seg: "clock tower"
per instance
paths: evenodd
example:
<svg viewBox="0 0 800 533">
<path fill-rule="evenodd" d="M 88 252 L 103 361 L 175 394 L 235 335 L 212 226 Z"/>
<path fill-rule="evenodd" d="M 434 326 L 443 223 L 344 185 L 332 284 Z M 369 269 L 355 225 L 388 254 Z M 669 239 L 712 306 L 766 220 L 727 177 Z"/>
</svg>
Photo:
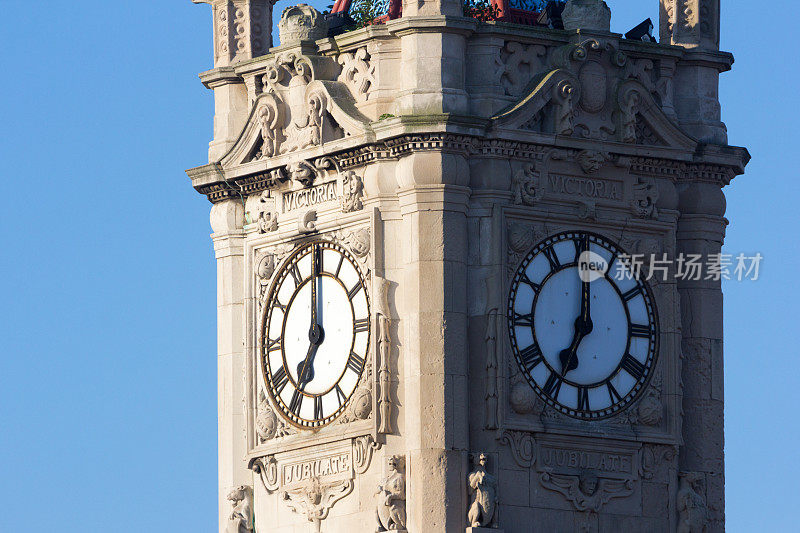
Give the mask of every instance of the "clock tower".
<svg viewBox="0 0 800 533">
<path fill-rule="evenodd" d="M 645 30 L 624 36 L 610 31 L 611 8 L 601 0 L 575 0 L 550 4 L 503 2 L 495 23 L 465 16 L 460 0 L 393 1 L 387 15 L 354 32 L 303 3 L 279 13 L 279 42 L 273 43 L 271 0 L 194 0 L 212 5 L 215 67 L 199 76 L 215 97 L 214 133 L 207 164 L 187 171 L 194 188 L 211 202 L 212 239 L 218 267 L 219 532 L 414 532 L 724 531 L 722 297 L 719 276 L 714 276 L 726 227 L 724 187 L 745 169 L 748 151 L 728 144 L 717 95 L 718 77 L 734 63 L 731 54 L 719 51 L 719 0 L 662 0 L 659 43 Z M 712 267 L 698 276 L 686 275 L 687 256 Z"/>
</svg>

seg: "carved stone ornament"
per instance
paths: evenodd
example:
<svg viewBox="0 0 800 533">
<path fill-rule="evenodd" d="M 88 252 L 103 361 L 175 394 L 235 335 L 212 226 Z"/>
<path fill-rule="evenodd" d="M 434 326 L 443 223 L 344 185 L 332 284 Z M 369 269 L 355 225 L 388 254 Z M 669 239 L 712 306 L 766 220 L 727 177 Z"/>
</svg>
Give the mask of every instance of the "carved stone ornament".
<svg viewBox="0 0 800 533">
<path fill-rule="evenodd" d="M 251 468 L 256 475 L 258 475 L 266 491 L 269 493 L 275 492 L 279 487 L 280 481 L 277 461 L 274 456 L 268 456 L 254 460 Z"/>
<path fill-rule="evenodd" d="M 585 174 L 593 174 L 597 172 L 608 159 L 608 155 L 598 151 L 590 150 L 583 150 L 577 154 L 576 161 Z"/>
<path fill-rule="evenodd" d="M 347 171 L 342 174 L 342 211 L 347 213 L 363 209 L 362 197 L 364 196 L 364 187 L 362 178 L 357 175 L 352 171 Z"/>
<path fill-rule="evenodd" d="M 657 186 L 651 179 L 645 178 L 638 178 L 637 183 L 633 187 L 633 195 L 632 210 L 634 214 L 641 218 L 658 218 L 658 211 L 656 205 L 659 198 L 659 191 Z"/>
<path fill-rule="evenodd" d="M 634 481 L 630 479 L 626 480 L 619 480 L 599 478 L 592 474 L 586 473 L 579 476 L 542 472 L 540 476 L 540 483 L 545 488 L 562 494 L 573 506 L 577 511 L 588 511 L 599 512 L 603 505 L 612 499 L 626 497 L 634 493 Z"/>
<path fill-rule="evenodd" d="M 512 191 L 514 204 L 532 206 L 542 197 L 542 188 L 540 182 L 540 172 L 538 172 L 533 164 L 526 164 L 524 167 L 516 171 L 512 178 Z"/>
<path fill-rule="evenodd" d="M 528 383 L 521 378 L 511 385 L 509 396 L 509 402 L 514 412 L 525 415 L 532 414 L 536 414 L 537 408 L 542 406 L 537 401 L 538 397 Z"/>
<path fill-rule="evenodd" d="M 248 486 L 243 485 L 234 489 L 228 494 L 227 498 L 231 503 L 233 508 L 228 520 L 226 533 L 246 533 L 254 531 L 253 502 L 252 488 Z"/>
<path fill-rule="evenodd" d="M 527 432 L 506 430 L 499 437 L 500 442 L 507 443 L 511 448 L 512 455 L 517 463 L 524 468 L 530 468 L 535 462 L 535 442 L 532 434 Z"/>
<path fill-rule="evenodd" d="M 317 231 L 316 226 L 317 214 L 316 210 L 310 210 L 298 216 L 298 231 L 302 234 L 306 234 L 313 233 Z"/>
<path fill-rule="evenodd" d="M 467 516 L 469 525 L 476 528 L 481 527 L 488 527 L 492 525 L 496 525 L 496 510 L 498 501 L 497 494 L 497 481 L 496 477 L 486 471 L 486 466 L 488 462 L 488 458 L 485 454 L 481 453 L 477 460 L 476 469 L 468 475 L 468 487 L 472 500 Z"/>
<path fill-rule="evenodd" d="M 573 30 L 577 29 L 602 31 L 606 32 L 610 32 L 611 11 L 607 4 L 602 0 L 568 0 L 562 14 L 562 18 L 565 30 Z"/>
<path fill-rule="evenodd" d="M 308 521 L 312 522 L 317 532 L 321 532 L 321 522 L 326 519 L 332 506 L 337 502 L 352 492 L 354 484 L 352 479 L 340 480 L 328 483 L 322 483 L 318 477 L 312 477 L 299 486 L 282 492 L 282 500 L 296 513 L 307 517 Z"/>
<path fill-rule="evenodd" d="M 375 277 L 375 284 L 377 288 L 376 309 L 377 320 L 378 362 L 378 377 L 379 385 L 378 404 L 379 424 L 378 431 L 382 433 L 389 433 L 393 432 L 392 419 L 392 404 L 390 392 L 391 382 L 390 378 L 391 374 L 390 361 L 392 341 L 391 336 L 391 318 L 388 295 L 391 283 L 383 278 Z"/>
<path fill-rule="evenodd" d="M 279 35 L 281 45 L 294 44 L 301 41 L 316 40 L 327 37 L 327 22 L 323 14 L 307 4 L 300 4 L 285 8 L 281 15 L 278 25 Z"/>
<path fill-rule="evenodd" d="M 345 244 L 356 257 L 360 259 L 366 257 L 369 253 L 371 246 L 370 233 L 368 229 L 364 228 L 348 233 L 344 240 Z"/>
<path fill-rule="evenodd" d="M 499 80 L 506 94 L 516 96 L 522 94 L 533 76 L 542 70 L 546 56 L 547 50 L 544 46 L 537 44 L 528 45 L 514 41 L 508 42 L 499 50 L 495 59 L 496 68 L 495 78 Z"/>
<path fill-rule="evenodd" d="M 277 214 L 274 209 L 274 201 L 270 198 L 269 191 L 264 191 L 261 196 L 259 202 L 259 213 L 257 223 L 259 233 L 275 232 L 278 228 Z"/>
<path fill-rule="evenodd" d="M 256 422 L 256 432 L 260 440 L 264 442 L 296 433 L 298 431 L 294 427 L 285 423 L 282 418 L 278 417 L 263 392 L 260 392 L 260 399 L 257 407 Z"/>
<path fill-rule="evenodd" d="M 365 46 L 352 53 L 343 53 L 337 58 L 337 62 L 342 66 L 342 70 L 338 78 L 339 81 L 345 84 L 356 99 L 360 101 L 364 101 L 368 99 L 368 95 L 370 88 L 375 84 L 375 66 L 371 65 L 369 61 L 370 57 Z"/>
<path fill-rule="evenodd" d="M 486 392 L 485 396 L 486 420 L 486 429 L 498 429 L 498 364 L 497 341 L 497 332 L 498 312 L 496 308 L 488 310 L 487 317 L 487 326 L 485 336 L 487 354 L 486 365 Z"/>
<path fill-rule="evenodd" d="M 374 451 L 380 448 L 381 444 L 374 441 L 373 437 L 368 435 L 369 436 L 363 436 L 353 439 L 353 463 L 356 474 L 365 474 L 369 468 Z"/>
<path fill-rule="evenodd" d="M 388 473 L 378 486 L 376 506 L 376 516 L 378 524 L 377 531 L 405 531 L 406 523 L 405 464 L 403 456 L 390 456 L 387 462 Z"/>
<path fill-rule="evenodd" d="M 518 254 L 525 254 L 532 248 L 535 238 L 535 233 L 531 225 L 520 223 L 510 223 L 508 226 L 508 242 L 510 250 Z"/>
<path fill-rule="evenodd" d="M 640 474 L 643 479 L 648 480 L 652 480 L 656 478 L 660 475 L 665 475 L 665 471 L 671 467 L 673 461 L 678 455 L 676 447 L 655 445 L 644 445 L 642 449 Z"/>
<path fill-rule="evenodd" d="M 703 474 L 699 472 L 681 472 L 679 476 L 680 480 L 676 502 L 678 514 L 678 522 L 677 533 L 706 533 L 708 525 L 709 515 L 705 499 L 701 494 L 703 490 L 702 486 L 704 478 Z"/>
</svg>

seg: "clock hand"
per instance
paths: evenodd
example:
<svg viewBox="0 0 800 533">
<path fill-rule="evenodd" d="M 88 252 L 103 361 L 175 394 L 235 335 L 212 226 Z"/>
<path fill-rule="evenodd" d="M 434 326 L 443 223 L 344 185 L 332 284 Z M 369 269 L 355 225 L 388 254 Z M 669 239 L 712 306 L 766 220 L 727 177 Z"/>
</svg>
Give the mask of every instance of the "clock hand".
<svg viewBox="0 0 800 533">
<path fill-rule="evenodd" d="M 577 368 L 579 364 L 577 356 L 577 350 L 580 343 L 583 339 L 593 331 L 593 323 L 591 319 L 590 307 L 591 291 L 590 287 L 591 281 L 582 281 L 581 300 L 581 311 L 579 316 L 575 322 L 575 332 L 570 347 L 560 352 L 559 356 L 562 366 L 562 376 L 566 376 L 568 372 Z"/>
<path fill-rule="evenodd" d="M 310 345 L 305 359 L 299 363 L 297 368 L 298 382 L 298 386 L 299 390 L 303 391 L 306 385 L 314 380 L 314 369 L 313 364 L 318 349 L 324 340 L 324 331 L 320 325 L 316 324 L 311 328 L 309 335 Z"/>
</svg>

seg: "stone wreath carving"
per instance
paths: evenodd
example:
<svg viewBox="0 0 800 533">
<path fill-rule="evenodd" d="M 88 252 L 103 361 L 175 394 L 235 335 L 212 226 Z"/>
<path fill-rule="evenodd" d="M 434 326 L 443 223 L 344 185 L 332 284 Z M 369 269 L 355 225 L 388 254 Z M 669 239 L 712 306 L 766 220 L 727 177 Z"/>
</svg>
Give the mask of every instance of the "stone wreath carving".
<svg viewBox="0 0 800 533">
<path fill-rule="evenodd" d="M 341 480 L 329 483 L 322 483 L 318 477 L 313 477 L 305 481 L 301 486 L 283 491 L 281 496 L 284 503 L 296 513 L 307 517 L 308 521 L 313 524 L 317 532 L 321 532 L 321 522 L 326 519 L 332 506 L 337 502 L 352 492 L 354 484 L 352 479 Z"/>
<path fill-rule="evenodd" d="M 229 517 L 227 526 L 226 533 L 246 533 L 254 531 L 252 487 L 243 485 L 234 489 L 228 494 L 227 498 L 233 506 L 232 512 Z"/>
<path fill-rule="evenodd" d="M 468 475 L 468 487 L 472 500 L 468 513 L 468 522 L 471 527 L 488 527 L 492 525 L 496 525 L 496 510 L 498 501 L 497 494 L 497 481 L 496 477 L 486 471 L 486 466 L 488 462 L 487 454 L 481 453 L 477 460 L 475 470 Z"/>
<path fill-rule="evenodd" d="M 400 456 L 390 456 L 387 461 L 388 473 L 379 485 L 377 490 L 376 517 L 378 524 L 377 532 L 392 531 L 404 531 L 406 526 L 406 505 L 404 465 L 404 458 Z"/>
<path fill-rule="evenodd" d="M 548 472 L 544 472 L 539 475 L 541 485 L 545 488 L 562 494 L 573 506 L 578 511 L 588 511 L 599 512 L 603 505 L 612 499 L 626 497 L 634 493 L 634 480 L 616 480 L 601 478 L 589 473 L 578 476 L 558 474 Z"/>
<path fill-rule="evenodd" d="M 282 418 L 278 417 L 262 390 L 257 408 L 256 423 L 255 423 L 257 435 L 262 443 L 274 439 L 297 433 L 296 429 L 284 422 Z"/>
</svg>

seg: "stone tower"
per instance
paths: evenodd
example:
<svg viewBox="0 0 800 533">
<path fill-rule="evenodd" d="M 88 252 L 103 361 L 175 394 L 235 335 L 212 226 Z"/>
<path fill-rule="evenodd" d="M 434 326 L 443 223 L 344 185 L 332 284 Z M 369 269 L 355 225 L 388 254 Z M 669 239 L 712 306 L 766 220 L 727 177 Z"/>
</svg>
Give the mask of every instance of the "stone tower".
<svg viewBox="0 0 800 533">
<path fill-rule="evenodd" d="M 203 0 L 213 8 L 214 68 L 199 76 L 215 97 L 214 135 L 207 164 L 187 171 L 194 188 L 209 199 L 218 275 L 219 532 L 412 532 L 724 531 L 722 296 L 719 279 L 680 277 L 681 254 L 719 255 L 727 222 L 722 188 L 745 169 L 748 151 L 728 145 L 717 95 L 719 74 L 730 69 L 734 58 L 719 49 L 719 0 L 661 0 L 660 43 L 631 40 L 609 31 L 610 8 L 599 0 L 570 0 L 562 13 L 565 29 L 486 22 L 464 17 L 458 0 L 403 1 L 402 17 L 329 38 L 325 17 L 305 4 L 287 8 L 280 16 L 280 45 L 272 48 L 270 0 Z M 623 283 L 611 271 L 633 274 L 632 256 L 661 258 L 665 275 L 656 275 L 654 262 Z"/>
</svg>

